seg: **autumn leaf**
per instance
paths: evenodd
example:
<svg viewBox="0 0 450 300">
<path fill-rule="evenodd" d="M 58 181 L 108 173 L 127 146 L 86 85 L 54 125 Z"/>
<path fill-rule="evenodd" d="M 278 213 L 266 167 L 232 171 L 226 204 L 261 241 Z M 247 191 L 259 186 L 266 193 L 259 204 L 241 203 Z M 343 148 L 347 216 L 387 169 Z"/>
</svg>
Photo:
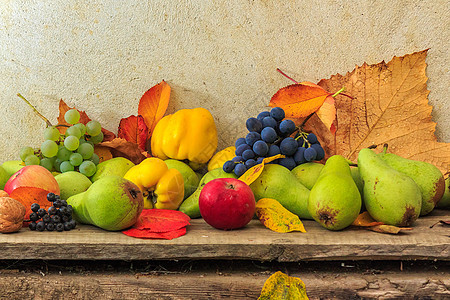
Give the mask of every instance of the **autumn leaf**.
<svg viewBox="0 0 450 300">
<path fill-rule="evenodd" d="M 239 179 L 240 180 L 244 182 L 248 185 L 252 183 L 259 177 L 262 172 L 264 168 L 264 165 L 270 162 L 280 158 L 284 158 L 286 156 L 279 154 L 274 156 L 265 158 L 263 160 L 261 163 L 254 166 L 246 171 Z"/>
<path fill-rule="evenodd" d="M 292 277 L 285 274 L 279 271 L 271 275 L 265 282 L 258 300 L 304 300 L 309 299 L 306 293 L 306 289 L 305 285 L 301 279 L 296 277 Z"/>
<path fill-rule="evenodd" d="M 141 98 L 138 107 L 138 114 L 143 117 L 148 128 L 148 138 L 150 138 L 152 134 L 153 130 L 157 123 L 164 115 L 167 109 L 170 97 L 171 88 L 164 80 L 163 81 L 149 89 Z"/>
<path fill-rule="evenodd" d="M 111 141 L 103 142 L 98 144 L 99 146 L 108 148 L 112 154 L 113 157 L 124 157 L 128 159 L 134 163 L 134 164 L 138 164 L 142 161 L 147 157 L 140 149 L 138 145 L 134 143 L 126 141 L 125 139 L 120 138 L 116 138 Z"/>
<path fill-rule="evenodd" d="M 75 107 L 70 107 L 61 99 L 59 103 L 59 116 L 57 117 L 58 123 L 60 125 L 65 125 L 69 126 L 72 124 L 67 123 L 64 118 L 64 116 L 66 112 Z M 110 131 L 109 131 L 102 127 L 102 131 L 104 135 L 104 137 L 103 141 L 110 141 L 114 139 L 115 138 L 115 134 Z M 78 110 L 80 114 L 80 118 L 79 123 L 87 124 L 91 120 L 84 111 Z M 67 128 L 67 127 L 63 126 L 58 126 L 59 131 L 63 134 L 64 134 Z"/>
<path fill-rule="evenodd" d="M 94 145 L 94 153 L 98 155 L 99 159 L 99 163 L 110 159 L 114 157 L 113 156 L 109 148 L 107 147 L 102 146 L 98 144 L 96 145 Z"/>
<path fill-rule="evenodd" d="M 302 222 L 301 221 L 298 216 L 292 213 L 282 206 L 277 200 L 268 198 L 264 198 L 259 200 L 256 204 L 256 214 L 258 218 L 264 226 L 274 231 L 283 233 L 295 231 L 306 232 Z"/>
<path fill-rule="evenodd" d="M 18 201 L 24 205 L 26 209 L 25 219 L 27 219 L 32 211 L 31 210 L 31 205 L 34 203 L 38 203 L 41 208 L 47 209 L 52 205 L 47 199 L 47 195 L 49 192 L 47 190 L 35 187 L 19 187 L 12 191 L 9 197 L 10 197 Z"/>
<path fill-rule="evenodd" d="M 383 62 L 373 65 L 364 64 L 356 67 L 353 71 L 344 75 L 337 74 L 326 80 L 322 80 L 317 84 L 326 90 L 336 90 L 345 85 L 346 93 L 352 96 L 353 100 L 339 96 L 335 97 L 337 113 L 337 129 L 335 137 L 330 137 L 330 133 L 325 131 L 317 132 L 321 139 L 331 143 L 326 146 L 331 149 L 326 155 L 340 154 L 355 162 L 360 149 L 373 145 L 382 145 L 387 143 L 391 152 L 405 158 L 423 161 L 434 164 L 445 174 L 450 164 L 450 143 L 441 143 L 436 141 L 435 132 L 436 123 L 432 121 L 431 113 L 432 109 L 428 102 L 426 63 L 427 50 L 399 57 L 395 57 L 388 63 Z M 311 124 L 307 123 L 312 128 L 318 124 Z"/>
<path fill-rule="evenodd" d="M 133 115 L 126 118 L 121 119 L 118 130 L 118 137 L 130 142 L 137 144 L 142 151 L 146 151 L 146 145 L 148 134 L 148 129 L 145 123 L 144 119 L 141 115 L 135 116 Z"/>
<path fill-rule="evenodd" d="M 363 228 L 380 233 L 397 234 L 402 231 L 407 230 L 412 230 L 412 228 L 400 227 L 395 226 L 391 225 L 387 225 L 382 222 L 378 222 L 372 218 L 372 217 L 367 211 L 362 213 L 357 217 L 357 219 L 351 224 L 354 226 L 362 227 Z"/>
<path fill-rule="evenodd" d="M 173 239 L 186 234 L 186 226 L 189 225 L 190 217 L 179 211 L 174 210 L 154 209 L 144 209 L 135 224 L 129 229 L 122 231 L 125 234 L 132 237 L 151 239 Z"/>
<path fill-rule="evenodd" d="M 382 222 L 377 222 L 375 219 L 374 221 L 373 217 L 366 211 L 360 214 L 359 214 L 355 221 L 351 224 L 354 226 L 364 227 L 368 227 L 373 226 L 385 224 Z"/>
<path fill-rule="evenodd" d="M 323 104 L 316 113 L 319 118 L 330 131 L 334 136 L 335 133 L 337 128 L 336 127 L 334 123 L 334 122 L 336 118 L 336 112 L 335 101 L 333 97 L 332 96 L 328 96 L 325 100 Z"/>
<path fill-rule="evenodd" d="M 317 111 L 323 104 L 326 98 L 332 95 L 322 88 L 311 83 L 298 83 L 281 88 L 275 95 L 273 95 L 268 106 L 275 107 L 280 107 L 284 109 L 287 118 L 298 118 L 305 117 Z"/>
</svg>

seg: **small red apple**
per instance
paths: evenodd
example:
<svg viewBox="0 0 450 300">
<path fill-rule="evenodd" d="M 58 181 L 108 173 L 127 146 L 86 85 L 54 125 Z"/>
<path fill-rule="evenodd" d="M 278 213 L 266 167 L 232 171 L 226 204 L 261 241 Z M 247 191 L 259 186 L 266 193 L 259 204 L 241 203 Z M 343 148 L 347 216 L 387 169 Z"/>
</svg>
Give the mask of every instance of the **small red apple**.
<svg viewBox="0 0 450 300">
<path fill-rule="evenodd" d="M 210 225 L 218 229 L 228 230 L 241 228 L 248 224 L 255 214 L 255 199 L 252 191 L 248 185 L 242 181 L 232 178 L 218 178 L 207 183 L 203 188 L 200 194 L 199 201 L 199 206 L 200 212 L 204 220 Z"/>
<path fill-rule="evenodd" d="M 5 185 L 4 191 L 11 195 L 14 190 L 21 187 L 31 187 L 40 188 L 45 190 L 59 195 L 59 186 L 53 175 L 45 168 L 41 166 L 37 165 L 30 165 L 24 167 L 12 175 Z"/>
</svg>

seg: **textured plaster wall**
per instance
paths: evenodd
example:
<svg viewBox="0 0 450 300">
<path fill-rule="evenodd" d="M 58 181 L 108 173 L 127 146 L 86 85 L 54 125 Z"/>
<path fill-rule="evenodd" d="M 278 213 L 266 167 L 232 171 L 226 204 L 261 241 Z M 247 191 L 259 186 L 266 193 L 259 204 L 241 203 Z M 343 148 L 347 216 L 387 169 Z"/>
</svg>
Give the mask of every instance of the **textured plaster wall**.
<svg viewBox="0 0 450 300">
<path fill-rule="evenodd" d="M 56 123 L 58 101 L 62 98 L 79 109 L 86 110 L 91 118 L 99 120 L 106 128 L 116 132 L 119 119 L 137 113 L 138 100 L 147 89 L 164 79 L 172 86 L 172 95 L 169 111 L 200 106 L 210 109 L 217 122 L 220 135 L 220 147 L 233 143 L 234 139 L 244 133 L 245 119 L 263 110 L 274 93 L 290 82 L 275 71 L 278 66 L 298 80 L 317 81 L 337 73 L 344 73 L 365 62 L 371 64 L 428 48 L 427 71 L 430 103 L 434 106 L 433 120 L 437 122 L 437 135 L 440 141 L 450 142 L 449 57 L 449 0 L 348 1 L 329 0 L 297 1 L 236 1 L 113 1 L 84 1 L 68 0 L 38 1 L 1 0 L 0 6 L 0 160 L 17 159 L 19 148 L 24 145 L 38 146 L 42 141 L 42 131 L 45 125 L 15 94 L 19 92 L 28 98 L 43 114 Z"/>
</svg>

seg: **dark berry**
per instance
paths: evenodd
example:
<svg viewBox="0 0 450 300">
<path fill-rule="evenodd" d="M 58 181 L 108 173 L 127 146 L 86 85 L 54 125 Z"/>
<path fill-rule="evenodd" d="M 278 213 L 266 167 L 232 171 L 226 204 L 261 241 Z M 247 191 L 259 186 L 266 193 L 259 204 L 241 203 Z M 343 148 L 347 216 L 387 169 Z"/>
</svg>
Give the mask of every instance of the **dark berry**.
<svg viewBox="0 0 450 300">
<path fill-rule="evenodd" d="M 274 156 L 278 154 L 281 154 L 279 146 L 275 145 L 270 145 L 269 150 L 267 156 L 269 157 Z"/>
<path fill-rule="evenodd" d="M 38 222 L 36 225 L 36 229 L 37 231 L 41 231 L 41 232 L 45 230 L 45 223 L 42 221 Z"/>
<path fill-rule="evenodd" d="M 50 208 L 49 206 L 48 213 L 50 215 L 55 215 L 57 212 L 57 210 L 55 206 L 51 206 Z"/>
<path fill-rule="evenodd" d="M 276 120 L 272 117 L 265 117 L 262 121 L 262 122 L 264 128 L 269 127 L 271 127 L 275 129 L 277 126 L 278 125 Z"/>
<path fill-rule="evenodd" d="M 255 154 L 252 150 L 248 149 L 250 150 L 245 150 L 242 155 L 243 158 L 246 162 L 248 159 L 252 159 L 255 158 Z"/>
<path fill-rule="evenodd" d="M 72 220 L 68 222 L 71 224 L 71 228 L 74 229 L 76 226 L 76 221 L 72 219 Z"/>
<path fill-rule="evenodd" d="M 262 125 L 261 121 L 256 118 L 252 118 L 254 117 L 250 118 L 246 121 L 246 126 L 250 133 L 251 132 L 261 132 L 262 126 Z"/>
<path fill-rule="evenodd" d="M 270 114 L 275 120 L 280 121 L 284 119 L 285 117 L 285 113 L 283 109 L 279 107 L 275 107 L 271 109 Z"/>
<path fill-rule="evenodd" d="M 61 200 L 60 195 L 55 195 L 55 202 L 57 200 Z"/>
<path fill-rule="evenodd" d="M 266 117 L 270 116 L 270 112 L 266 111 L 262 111 L 264 112 L 259 113 L 257 117 L 258 120 L 261 121 Z"/>
<path fill-rule="evenodd" d="M 259 164 L 262 163 L 262 162 L 264 158 L 265 157 L 258 157 L 256 161 L 258 165 Z"/>
<path fill-rule="evenodd" d="M 243 144 L 241 145 L 240 145 L 236 148 L 235 153 L 236 156 L 242 156 L 242 153 L 246 150 L 252 149 L 250 148 L 252 147 L 247 144 Z"/>
<path fill-rule="evenodd" d="M 279 165 L 281 165 L 285 167 L 290 170 L 291 170 L 296 167 L 296 164 L 293 158 L 291 157 L 284 157 L 286 158 L 281 158 L 279 161 Z"/>
<path fill-rule="evenodd" d="M 274 128 L 270 127 L 265 127 L 261 132 L 261 139 L 268 143 L 272 143 L 275 142 L 278 137 L 278 136 Z"/>
<path fill-rule="evenodd" d="M 64 231 L 64 225 L 63 223 L 60 223 L 56 224 L 56 229 L 59 233 L 60 232 Z"/>
<path fill-rule="evenodd" d="M 311 134 L 308 134 L 307 139 L 311 144 L 314 144 L 318 142 L 317 136 L 313 133 L 309 133 Z"/>
<path fill-rule="evenodd" d="M 61 202 L 60 200 L 56 200 L 53 202 L 53 206 L 57 208 L 60 208 L 62 203 Z"/>
<path fill-rule="evenodd" d="M 310 145 L 312 146 L 310 147 L 315 149 L 317 154 L 315 159 L 319 161 L 320 160 L 321 160 L 325 157 L 325 153 L 324 150 L 320 144 L 316 143 L 317 144 Z"/>
<path fill-rule="evenodd" d="M 40 208 L 37 213 L 40 218 L 41 216 L 41 218 L 45 215 L 47 214 L 46 210 L 42 208 Z"/>
<path fill-rule="evenodd" d="M 55 199 L 56 195 L 53 193 L 48 193 L 47 196 L 47 200 L 51 202 L 55 201 Z"/>
<path fill-rule="evenodd" d="M 71 217 L 73 212 L 73 209 L 71 205 L 68 205 L 67 208 L 67 216 Z"/>
<path fill-rule="evenodd" d="M 243 164 L 237 164 L 235 167 L 234 172 L 238 177 L 242 176 L 247 170 L 247 167 Z"/>
<path fill-rule="evenodd" d="M 31 210 L 34 212 L 38 212 L 38 211 L 40 207 L 41 206 L 37 203 L 33 203 L 31 206 Z"/>
<path fill-rule="evenodd" d="M 38 214 L 36 212 L 32 212 L 29 217 L 31 221 L 35 221 L 34 222 L 38 220 L 39 218 Z"/>
<path fill-rule="evenodd" d="M 256 155 L 261 156 L 266 156 L 267 153 L 269 149 L 269 147 L 265 141 L 259 140 L 253 146 L 253 151 Z"/>
<path fill-rule="evenodd" d="M 51 219 L 50 215 L 47 214 L 43 216 L 42 219 L 43 222 L 48 223 L 52 220 Z"/>
<path fill-rule="evenodd" d="M 61 217 L 58 215 L 53 215 L 51 218 L 51 222 L 54 223 L 60 223 L 61 221 Z"/>
<path fill-rule="evenodd" d="M 316 159 L 317 153 L 315 149 L 313 148 L 307 148 L 304 152 L 304 156 L 305 160 L 309 162 L 314 160 Z"/>
<path fill-rule="evenodd" d="M 295 130 L 296 128 L 295 123 L 291 120 L 284 120 L 279 124 L 279 128 L 280 132 L 285 134 L 288 135 L 292 134 Z"/>
<path fill-rule="evenodd" d="M 257 132 L 251 132 L 249 133 L 248 133 L 245 139 L 246 139 L 246 144 L 250 146 L 253 146 L 255 142 L 261 139 L 261 135 Z M 244 152 L 246 150 L 245 148 Z"/>
<path fill-rule="evenodd" d="M 34 231 L 35 230 L 36 230 L 37 223 L 35 222 L 31 222 L 29 225 L 29 229 Z"/>
<path fill-rule="evenodd" d="M 70 216 L 64 215 L 61 219 L 63 223 L 70 221 L 71 218 L 69 217 Z"/>
<path fill-rule="evenodd" d="M 287 138 L 286 138 L 281 142 L 280 147 L 281 154 L 283 154 L 287 156 L 291 156 L 294 155 L 298 148 L 298 144 L 296 140 L 290 137 L 289 137 Z"/>
<path fill-rule="evenodd" d="M 236 148 L 243 144 L 246 144 L 245 138 L 238 138 L 235 143 L 235 146 Z"/>
<path fill-rule="evenodd" d="M 65 200 L 61 200 L 61 206 L 63 207 L 67 207 L 68 205 L 67 201 Z"/>
<path fill-rule="evenodd" d="M 235 162 L 234 162 L 230 160 L 230 161 L 225 162 L 223 166 L 223 170 L 228 173 L 232 172 L 233 171 L 235 166 Z"/>
<path fill-rule="evenodd" d="M 71 224 L 70 222 L 66 222 L 62 225 L 64 225 L 64 230 L 66 231 L 70 231 L 72 229 Z"/>
<path fill-rule="evenodd" d="M 67 212 L 68 210 L 66 206 L 62 206 L 59 210 L 61 214 L 60 214 L 61 216 L 66 215 L 67 215 Z"/>
<path fill-rule="evenodd" d="M 52 223 L 48 223 L 46 226 L 47 231 L 54 231 L 55 227 L 56 226 Z"/>
<path fill-rule="evenodd" d="M 235 156 L 232 160 L 232 162 L 238 163 L 243 161 L 243 160 L 242 156 Z"/>
<path fill-rule="evenodd" d="M 245 162 L 245 166 L 249 169 L 257 164 L 257 162 L 253 159 L 249 159 Z"/>
</svg>

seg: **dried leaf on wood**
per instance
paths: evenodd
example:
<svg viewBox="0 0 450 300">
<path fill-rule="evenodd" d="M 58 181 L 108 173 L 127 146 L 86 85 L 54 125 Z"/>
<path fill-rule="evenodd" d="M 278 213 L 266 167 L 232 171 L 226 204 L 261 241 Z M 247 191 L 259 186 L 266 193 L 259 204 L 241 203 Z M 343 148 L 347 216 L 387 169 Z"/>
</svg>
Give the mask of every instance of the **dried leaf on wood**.
<svg viewBox="0 0 450 300">
<path fill-rule="evenodd" d="M 114 157 L 113 156 L 109 148 L 97 144 L 97 145 L 94 146 L 94 153 L 96 153 L 97 154 L 99 158 L 99 162 L 102 162 L 110 159 Z"/>
<path fill-rule="evenodd" d="M 446 221 L 442 220 L 440 220 L 434 224 L 429 227 L 432 228 L 436 225 L 439 224 L 450 226 L 450 220 Z"/>
<path fill-rule="evenodd" d="M 141 98 L 138 107 L 138 114 L 143 117 L 148 128 L 148 138 L 150 138 L 153 130 L 157 123 L 164 115 L 167 109 L 170 97 L 171 88 L 164 80 L 163 81 L 149 89 Z"/>
<path fill-rule="evenodd" d="M 63 125 L 71 125 L 65 121 L 64 116 L 66 112 L 75 107 L 70 107 L 61 99 L 59 103 L 59 115 L 57 119 L 58 120 L 58 124 Z M 102 127 L 102 131 L 104 135 L 104 137 L 103 141 L 110 141 L 114 139 L 115 138 L 115 134 L 110 131 L 109 131 Z M 79 123 L 87 124 L 91 120 L 84 111 L 77 110 L 80 112 L 80 118 Z M 63 135 L 68 127 L 58 127 L 59 130 Z"/>
<path fill-rule="evenodd" d="M 301 279 L 296 277 L 292 277 L 285 274 L 279 271 L 271 275 L 265 282 L 258 300 L 304 300 L 309 299 L 306 293 L 306 289 L 305 285 Z"/>
<path fill-rule="evenodd" d="M 301 221 L 298 216 L 292 213 L 282 206 L 277 200 L 268 198 L 264 198 L 259 200 L 256 204 L 256 214 L 258 218 L 264 226 L 274 231 L 283 233 L 295 231 L 306 232 L 302 222 Z"/>
<path fill-rule="evenodd" d="M 146 151 L 146 146 L 148 134 L 148 129 L 145 123 L 144 118 L 140 115 L 136 116 L 132 115 L 127 118 L 122 118 L 120 121 L 118 131 L 118 137 L 126 140 L 133 143 L 136 143 L 142 151 Z"/>
<path fill-rule="evenodd" d="M 383 225 L 385 223 L 381 222 L 378 222 L 372 218 L 372 216 L 366 211 L 358 215 L 357 219 L 351 224 L 354 226 L 367 227 L 379 225 Z"/>
<path fill-rule="evenodd" d="M 318 84 L 326 90 L 336 90 L 344 86 L 347 94 L 355 98 L 351 100 L 339 95 L 335 97 L 337 113 L 337 130 L 334 137 L 327 131 L 316 132 L 324 140 L 332 142 L 326 146 L 331 149 L 326 155 L 340 154 L 355 162 L 360 149 L 373 145 L 382 145 L 387 143 L 391 152 L 406 158 L 428 162 L 434 164 L 445 174 L 450 164 L 450 143 L 439 143 L 434 135 L 436 123 L 431 120 L 432 106 L 429 105 L 427 97 L 429 93 L 427 89 L 426 62 L 427 50 L 400 57 L 395 57 L 388 63 L 383 62 L 373 65 L 364 64 L 356 67 L 353 71 L 344 75 L 336 74 L 325 80 L 321 80 Z M 306 125 L 315 127 L 314 121 L 310 120 Z"/>
<path fill-rule="evenodd" d="M 332 95 L 319 86 L 309 82 L 305 82 L 287 86 L 278 90 L 276 94 L 272 96 L 269 106 L 274 107 L 280 107 L 284 109 L 287 118 L 298 118 L 305 117 L 317 111 L 322 105 L 327 97 Z"/>
<path fill-rule="evenodd" d="M 390 225 L 388 225 L 382 224 L 384 225 L 379 225 L 368 227 L 368 229 L 376 232 L 392 234 L 397 234 L 401 232 L 402 231 L 407 231 L 412 230 L 412 228 L 398 227 Z"/>
<path fill-rule="evenodd" d="M 111 152 L 114 157 L 124 157 L 128 159 L 134 163 L 134 164 L 138 164 L 147 157 L 142 153 L 137 144 L 129 142 L 124 139 L 120 138 L 116 138 L 111 141 L 103 142 L 97 145 L 108 148 Z"/>
</svg>

